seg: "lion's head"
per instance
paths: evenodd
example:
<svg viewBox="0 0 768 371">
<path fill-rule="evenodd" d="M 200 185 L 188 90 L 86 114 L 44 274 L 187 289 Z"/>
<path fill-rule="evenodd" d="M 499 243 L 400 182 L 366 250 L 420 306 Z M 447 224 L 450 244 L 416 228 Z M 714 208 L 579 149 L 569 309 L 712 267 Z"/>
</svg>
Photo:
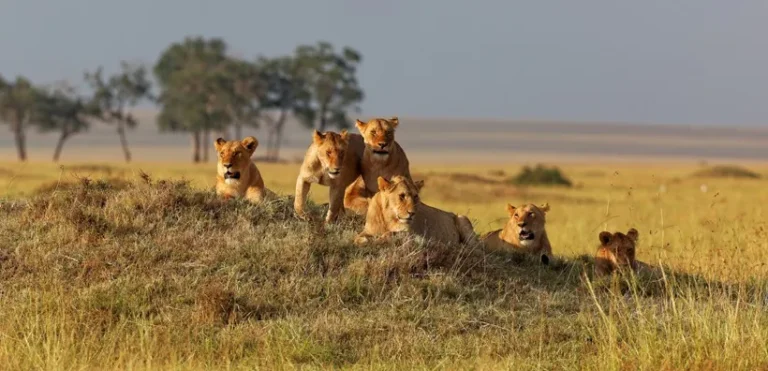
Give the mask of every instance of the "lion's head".
<svg viewBox="0 0 768 371">
<path fill-rule="evenodd" d="M 222 138 L 216 139 L 214 143 L 218 156 L 218 162 L 217 166 L 218 174 L 225 179 L 225 183 L 230 184 L 237 183 L 240 179 L 243 171 L 247 170 L 251 164 L 251 157 L 258 145 L 258 141 L 254 136 L 249 136 L 240 141 L 227 141 Z"/>
<path fill-rule="evenodd" d="M 345 153 L 348 146 L 348 133 L 345 129 L 338 133 L 331 132 L 321 133 L 315 129 L 313 135 L 313 141 L 316 147 L 318 158 L 324 171 L 332 180 L 340 175 L 343 167 Z"/>
<path fill-rule="evenodd" d="M 379 118 L 373 119 L 365 123 L 356 119 L 356 125 L 362 136 L 367 149 L 372 151 L 374 159 L 387 160 L 395 140 L 395 130 L 399 124 L 399 120 L 396 116 L 389 119 Z"/>
<path fill-rule="evenodd" d="M 620 266 L 635 266 L 635 249 L 639 236 L 638 232 L 635 228 L 631 228 L 626 234 L 620 232 L 612 233 L 604 231 L 599 234 L 600 248 L 604 253 L 600 255 L 612 255 L 616 262 Z"/>
<path fill-rule="evenodd" d="M 539 206 L 531 204 L 526 204 L 518 207 L 508 204 L 507 208 L 510 218 L 508 222 L 508 229 L 513 230 L 519 242 L 522 247 L 530 247 L 537 246 L 545 232 L 546 214 L 549 210 L 549 205 L 546 203 Z"/>
<path fill-rule="evenodd" d="M 387 219 L 392 220 L 399 224 L 402 230 L 407 229 L 413 220 L 418 204 L 420 203 L 419 192 L 424 185 L 423 181 L 412 182 L 410 179 L 402 176 L 394 176 L 389 181 L 382 177 L 378 177 L 378 184 L 382 211 Z"/>
</svg>

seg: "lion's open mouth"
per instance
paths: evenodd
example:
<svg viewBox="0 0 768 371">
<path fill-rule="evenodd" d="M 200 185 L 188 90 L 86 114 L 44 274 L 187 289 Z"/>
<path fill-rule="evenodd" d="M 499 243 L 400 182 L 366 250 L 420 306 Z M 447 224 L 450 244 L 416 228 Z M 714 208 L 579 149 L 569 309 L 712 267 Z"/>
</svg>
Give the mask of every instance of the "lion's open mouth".
<svg viewBox="0 0 768 371">
<path fill-rule="evenodd" d="M 534 240 L 535 236 L 534 232 L 526 229 L 522 229 L 519 233 L 519 239 L 522 241 L 530 240 Z"/>
<path fill-rule="evenodd" d="M 231 172 L 227 171 L 224 175 L 224 178 L 227 179 L 240 179 L 241 174 L 239 173 L 241 172 Z"/>
</svg>

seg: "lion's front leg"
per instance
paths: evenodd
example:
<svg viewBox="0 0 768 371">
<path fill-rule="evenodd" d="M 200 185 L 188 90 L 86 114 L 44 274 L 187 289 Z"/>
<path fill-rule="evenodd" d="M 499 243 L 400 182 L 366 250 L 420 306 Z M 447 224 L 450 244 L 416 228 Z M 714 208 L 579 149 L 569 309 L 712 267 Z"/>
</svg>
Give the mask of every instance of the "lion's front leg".
<svg viewBox="0 0 768 371">
<path fill-rule="evenodd" d="M 295 190 L 294 209 L 298 217 L 303 219 L 307 219 L 308 217 L 304 209 L 306 202 L 306 197 L 310 189 L 311 183 L 307 182 L 300 176 L 297 179 Z"/>
<path fill-rule="evenodd" d="M 338 183 L 331 183 L 329 186 L 329 209 L 326 218 L 326 222 L 333 222 L 337 220 L 339 216 L 343 211 L 344 207 L 346 186 Z"/>
</svg>

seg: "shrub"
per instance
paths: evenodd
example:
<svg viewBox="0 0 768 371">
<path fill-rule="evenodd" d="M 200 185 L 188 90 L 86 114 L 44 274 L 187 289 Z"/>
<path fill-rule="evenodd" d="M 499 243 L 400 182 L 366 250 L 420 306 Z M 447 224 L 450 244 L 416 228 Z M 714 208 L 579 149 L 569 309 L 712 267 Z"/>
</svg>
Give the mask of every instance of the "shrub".
<svg viewBox="0 0 768 371">
<path fill-rule="evenodd" d="M 760 179 L 760 175 L 743 167 L 732 165 L 718 165 L 699 170 L 693 175 L 699 177 L 722 178 Z"/>
<path fill-rule="evenodd" d="M 533 168 L 525 166 L 519 174 L 509 179 L 509 183 L 520 185 L 559 185 L 568 187 L 572 187 L 572 182 L 566 178 L 558 167 L 553 167 L 549 168 L 540 164 Z"/>
</svg>

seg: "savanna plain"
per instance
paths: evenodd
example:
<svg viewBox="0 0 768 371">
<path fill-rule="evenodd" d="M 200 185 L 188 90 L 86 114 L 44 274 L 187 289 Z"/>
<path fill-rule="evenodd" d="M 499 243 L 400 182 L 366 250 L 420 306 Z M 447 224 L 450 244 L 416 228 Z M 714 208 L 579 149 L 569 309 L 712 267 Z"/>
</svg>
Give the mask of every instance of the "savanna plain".
<svg viewBox="0 0 768 371">
<path fill-rule="evenodd" d="M 144 162 L 129 164 L 86 162 L 20 164 L 0 161 L 0 362 L 6 370 L 53 369 L 518 369 L 674 370 L 683 369 L 768 369 L 768 180 L 768 166 L 756 163 L 744 165 L 762 178 L 737 178 L 717 173 L 696 174 L 708 166 L 695 163 L 564 163 L 560 167 L 573 186 L 517 186 L 508 180 L 521 170 L 521 164 L 412 164 L 413 177 L 427 182 L 420 197 L 427 204 L 469 216 L 479 234 L 503 227 L 507 219 L 505 204 L 550 203 L 546 227 L 558 261 L 548 266 L 510 252 L 484 250 L 481 246 L 439 247 L 403 239 L 355 248 L 351 241 L 362 228 L 363 217 L 347 216 L 333 226 L 295 219 L 291 205 L 298 164 L 258 164 L 268 187 L 282 196 L 261 205 L 219 200 L 214 194 L 215 164 Z M 601 230 L 625 232 L 633 227 L 639 231 L 638 260 L 665 267 L 662 275 L 595 280 L 591 272 Z M 320 220 L 327 206 L 327 188 L 314 185 L 311 192 L 311 212 Z"/>
</svg>

